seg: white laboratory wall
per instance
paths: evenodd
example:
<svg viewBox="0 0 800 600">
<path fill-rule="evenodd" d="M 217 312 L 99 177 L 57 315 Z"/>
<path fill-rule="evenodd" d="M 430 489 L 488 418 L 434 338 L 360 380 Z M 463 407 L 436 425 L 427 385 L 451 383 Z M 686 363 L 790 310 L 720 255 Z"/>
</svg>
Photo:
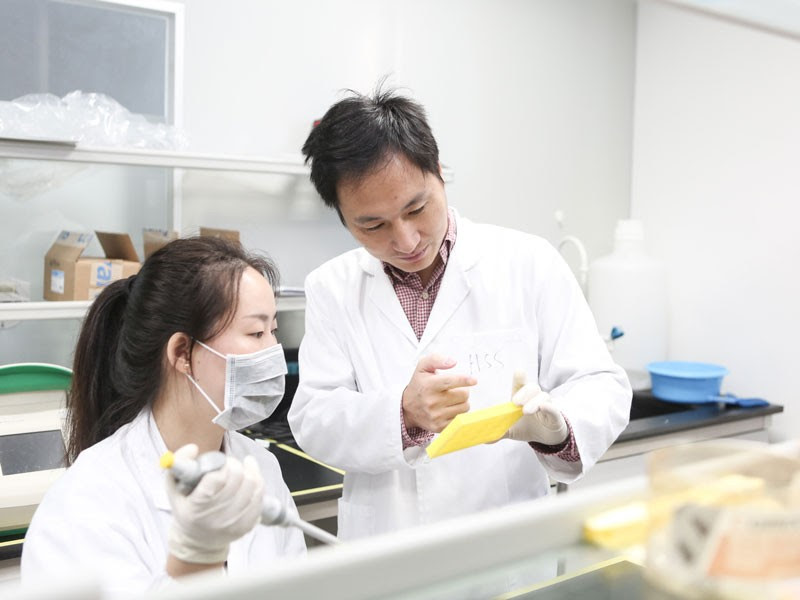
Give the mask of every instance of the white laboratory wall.
<svg viewBox="0 0 800 600">
<path fill-rule="evenodd" d="M 632 215 L 644 221 L 652 253 L 667 261 L 670 267 L 670 358 L 719 362 L 731 370 L 723 383 L 724 389 L 742 396 L 761 396 L 785 407 L 785 413 L 774 420 L 772 434 L 775 439 L 795 438 L 800 427 L 797 388 L 800 329 L 798 312 L 800 241 L 798 236 L 800 175 L 800 77 L 800 41 L 659 3 L 642 1 L 638 13 L 632 197 Z"/>
<path fill-rule="evenodd" d="M 635 23 L 634 0 L 410 0 L 402 3 L 389 0 L 298 0 L 291 2 L 272 0 L 190 0 L 186 5 L 184 124 L 194 150 L 278 156 L 297 155 L 314 121 L 349 88 L 367 93 L 384 74 L 427 107 L 444 163 L 455 170 L 455 181 L 447 186 L 450 202 L 473 219 L 512 226 L 558 240 L 559 233 L 553 214 L 557 208 L 566 211 L 566 231 L 581 237 L 594 257 L 610 249 L 614 222 L 629 213 Z M 244 241 L 269 249 L 285 269 L 296 272 L 297 244 L 302 244 L 315 260 L 338 253 L 349 242 L 334 217 L 309 236 L 300 219 L 284 219 L 278 207 L 272 230 L 266 213 L 246 214 L 232 202 L 225 205 L 225 215 L 212 210 L 220 204 L 209 200 L 185 205 L 184 224 L 191 225 L 214 220 L 249 223 Z M 313 249 L 306 246 L 308 239 L 319 240 Z"/>
</svg>

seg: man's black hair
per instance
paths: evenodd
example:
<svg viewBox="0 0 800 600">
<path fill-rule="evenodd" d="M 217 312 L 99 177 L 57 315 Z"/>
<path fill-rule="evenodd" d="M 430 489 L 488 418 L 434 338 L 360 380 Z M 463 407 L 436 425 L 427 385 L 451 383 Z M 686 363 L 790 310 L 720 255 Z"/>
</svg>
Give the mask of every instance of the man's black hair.
<svg viewBox="0 0 800 600">
<path fill-rule="evenodd" d="M 432 173 L 441 180 L 438 147 L 427 120 L 424 108 L 412 100 L 399 94 L 393 89 L 382 90 L 380 84 L 372 96 L 365 96 L 351 90 L 351 95 L 330 107 L 318 124 L 314 127 L 303 146 L 302 151 L 311 167 L 311 180 L 326 205 L 336 209 L 341 217 L 337 187 L 344 180 L 357 181 L 373 172 L 398 153 L 425 172 Z"/>
</svg>

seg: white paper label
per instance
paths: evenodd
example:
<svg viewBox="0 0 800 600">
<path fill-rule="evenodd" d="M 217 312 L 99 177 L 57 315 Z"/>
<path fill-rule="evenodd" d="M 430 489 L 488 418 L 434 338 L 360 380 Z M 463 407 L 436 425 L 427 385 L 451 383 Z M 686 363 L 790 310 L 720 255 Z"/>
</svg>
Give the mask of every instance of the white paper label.
<svg viewBox="0 0 800 600">
<path fill-rule="evenodd" d="M 505 329 L 503 330 L 484 331 L 451 336 L 440 340 L 431 345 L 429 352 L 451 357 L 456 360 L 456 365 L 450 370 L 439 371 L 440 373 L 449 372 L 472 376 L 478 381 L 477 385 L 470 388 L 470 404 L 472 408 L 481 408 L 507 401 L 511 398 L 513 375 L 516 370 L 525 371 L 530 381 L 536 381 L 536 350 L 526 339 L 525 332 L 518 329 Z"/>
<path fill-rule="evenodd" d="M 50 288 L 51 292 L 59 294 L 64 294 L 65 288 L 65 272 L 61 270 L 51 269 L 51 279 Z"/>
</svg>

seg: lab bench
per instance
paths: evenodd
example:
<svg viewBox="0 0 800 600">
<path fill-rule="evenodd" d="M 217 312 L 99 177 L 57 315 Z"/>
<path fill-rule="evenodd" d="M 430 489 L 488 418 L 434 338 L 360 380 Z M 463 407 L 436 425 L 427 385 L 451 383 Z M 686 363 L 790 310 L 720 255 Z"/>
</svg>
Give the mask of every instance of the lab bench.
<svg viewBox="0 0 800 600">
<path fill-rule="evenodd" d="M 762 407 L 740 408 L 716 404 L 686 405 L 660 401 L 646 391 L 634 393 L 631 412 L 631 421 L 594 468 L 580 481 L 568 488 L 585 487 L 608 481 L 644 474 L 645 455 L 656 448 L 723 437 L 749 438 L 765 441 L 767 429 L 773 415 L 783 412 L 783 406 L 771 404 Z M 308 521 L 320 521 L 334 518 L 337 513 L 337 503 L 342 491 L 343 471 L 324 464 L 302 452 L 294 441 L 287 439 L 281 442 L 267 440 L 254 434 L 256 438 L 277 457 L 284 478 L 298 508 L 301 518 Z M 0 535 L 0 560 L 17 557 L 21 554 L 23 530 Z M 325 529 L 336 529 L 331 525 Z"/>
<path fill-rule="evenodd" d="M 369 600 L 376 597 L 427 600 L 492 598 L 498 600 L 525 598 L 534 600 L 589 599 L 675 600 L 686 597 L 685 591 L 710 591 L 723 580 L 696 580 L 691 569 L 678 571 L 650 552 L 649 542 L 626 544 L 625 550 L 590 544 L 585 527 L 588 520 L 606 511 L 648 499 L 653 491 L 649 479 L 641 474 L 558 496 L 550 495 L 532 502 L 523 502 L 384 535 L 361 539 L 310 553 L 306 559 L 285 565 L 282 569 L 224 581 L 206 578 L 182 589 L 180 596 L 168 591 L 154 595 L 150 600 L 242 600 L 255 597 L 344 598 L 351 600 Z M 776 455 L 789 460 L 787 451 L 798 452 L 796 446 L 775 448 Z M 758 582 L 766 586 L 780 583 L 776 578 Z M 642 518 L 640 511 L 630 510 L 629 518 Z M 720 469 L 714 458 L 709 467 Z M 618 527 L 626 527 L 622 521 L 616 521 Z"/>
<path fill-rule="evenodd" d="M 569 489 L 586 487 L 616 479 L 640 475 L 646 472 L 646 455 L 660 448 L 720 438 L 730 438 L 768 442 L 767 431 L 771 423 L 772 416 L 783 412 L 783 406 L 774 404 L 744 408 L 719 403 L 687 404 L 662 401 L 652 396 L 649 390 L 634 391 L 629 424 L 595 466 L 580 481 L 569 485 Z M 560 491 L 565 490 L 562 484 Z"/>
<path fill-rule="evenodd" d="M 636 453 L 646 452 L 666 445 L 722 437 L 728 437 L 767 429 L 771 421 L 771 416 L 783 412 L 783 406 L 771 404 L 744 408 L 721 403 L 683 404 L 659 400 L 648 391 L 638 391 L 633 394 L 630 422 L 603 458 L 611 459 Z"/>
</svg>

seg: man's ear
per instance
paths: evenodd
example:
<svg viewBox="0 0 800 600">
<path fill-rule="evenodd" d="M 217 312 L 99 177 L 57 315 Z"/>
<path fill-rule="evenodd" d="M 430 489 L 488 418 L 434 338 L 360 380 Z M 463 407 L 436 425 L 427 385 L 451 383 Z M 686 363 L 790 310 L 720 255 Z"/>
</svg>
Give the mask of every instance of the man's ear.
<svg viewBox="0 0 800 600">
<path fill-rule="evenodd" d="M 191 337 L 184 333 L 180 332 L 176 332 L 168 339 L 166 356 L 169 363 L 173 368 L 181 373 L 186 373 L 191 374 L 191 355 L 192 341 Z"/>
</svg>

